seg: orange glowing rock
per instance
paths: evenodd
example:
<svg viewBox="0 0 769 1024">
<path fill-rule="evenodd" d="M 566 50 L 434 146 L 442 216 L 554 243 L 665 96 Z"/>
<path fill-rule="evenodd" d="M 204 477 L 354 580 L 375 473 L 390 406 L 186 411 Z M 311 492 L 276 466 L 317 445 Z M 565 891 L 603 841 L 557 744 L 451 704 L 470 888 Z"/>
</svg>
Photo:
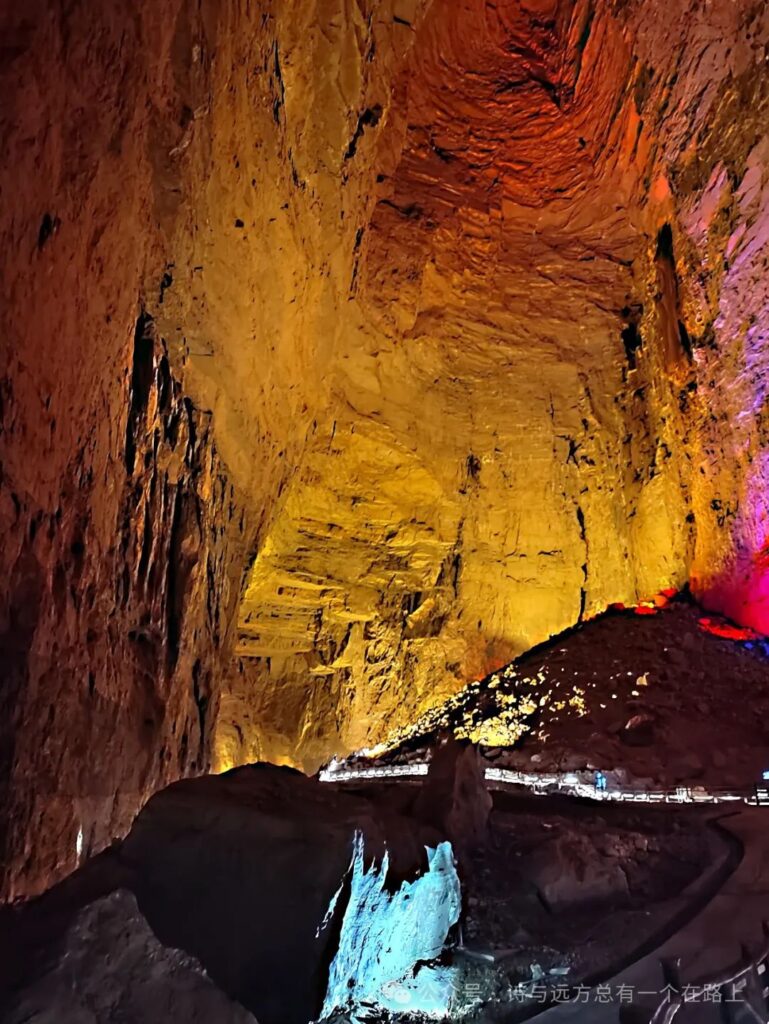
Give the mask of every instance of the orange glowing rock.
<svg viewBox="0 0 769 1024">
<path fill-rule="evenodd" d="M 672 194 L 667 176 L 664 174 L 659 174 L 653 183 L 650 192 L 650 197 L 653 202 L 660 203 L 670 199 Z"/>
<path fill-rule="evenodd" d="M 707 617 L 703 617 L 698 620 L 698 625 L 702 631 L 723 639 L 727 639 L 735 641 L 751 641 L 758 639 L 758 634 L 753 630 L 747 627 L 742 627 L 732 624 L 725 620 L 717 620 Z"/>
</svg>

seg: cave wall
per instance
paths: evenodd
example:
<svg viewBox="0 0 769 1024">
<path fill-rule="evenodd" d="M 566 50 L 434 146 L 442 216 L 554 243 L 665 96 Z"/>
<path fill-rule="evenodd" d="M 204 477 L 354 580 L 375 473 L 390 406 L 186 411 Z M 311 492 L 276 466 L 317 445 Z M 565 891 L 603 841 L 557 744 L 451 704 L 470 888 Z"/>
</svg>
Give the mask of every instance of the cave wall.
<svg viewBox="0 0 769 1024">
<path fill-rule="evenodd" d="M 169 112 L 153 106 L 151 94 L 173 96 L 169 60 L 175 11 L 141 25 L 104 8 L 73 5 L 65 10 L 35 4 L 2 6 L 2 133 L 6 157 L 0 172 L 2 252 L 2 473 L 0 479 L 3 591 L 1 606 L 3 847 L 4 896 L 38 890 L 77 863 L 78 834 L 85 850 L 99 847 L 129 822 L 144 785 L 155 786 L 179 770 L 178 750 L 168 773 L 163 762 L 162 734 L 177 726 L 160 720 L 163 683 L 155 688 L 161 665 L 142 664 L 143 649 L 128 636 L 145 619 L 147 641 L 165 649 L 163 611 L 166 569 L 145 598 L 135 586 L 135 525 L 124 520 L 133 500 L 125 453 L 134 347 L 145 265 L 154 258 L 162 268 L 161 244 L 152 215 L 153 173 L 146 147 L 151 123 Z M 137 529 L 151 529 L 158 545 L 169 545 L 167 511 L 158 507 Z M 142 484 L 154 474 L 157 490 L 168 491 L 163 469 L 144 474 L 145 438 L 136 437 Z M 144 368 L 153 392 L 154 367 Z M 125 565 L 130 577 L 118 598 Z M 177 694 L 175 711 L 186 712 Z"/>
<path fill-rule="evenodd" d="M 396 19 L 391 4 L 207 2 L 0 5 L 0 124 L 6 157 L 0 170 L 2 273 L 0 372 L 0 568 L 7 582 L 0 600 L 4 897 L 36 893 L 125 830 L 144 800 L 167 781 L 207 768 L 243 570 L 270 525 L 327 401 L 325 378 L 353 270 L 358 211 L 368 202 L 368 179 L 346 170 L 347 153 L 366 150 L 370 92 L 380 92 L 412 42 L 415 5 L 403 0 Z"/>
<path fill-rule="evenodd" d="M 767 625 L 764 423 L 767 226 L 767 15 L 760 3 L 618 0 L 386 0 L 201 1 L 48 5 L 0 5 L 0 126 L 7 156 L 0 173 L 3 256 L 0 365 L 0 567 L 8 582 L 0 599 L 5 896 L 35 893 L 124 830 L 149 793 L 177 776 L 262 758 L 314 768 L 332 755 L 384 741 L 392 730 L 523 650 L 617 601 L 632 603 L 689 581 L 704 602 L 760 627 Z"/>
<path fill-rule="evenodd" d="M 436 3 L 426 13 L 384 124 L 376 203 L 364 233 L 349 326 L 341 339 L 329 415 L 319 429 L 276 524 L 251 568 L 239 615 L 238 667 L 223 698 L 215 749 L 219 767 L 262 756 L 314 768 L 331 754 L 374 746 L 411 718 L 531 646 L 617 602 L 631 605 L 689 583 L 704 604 L 766 629 L 763 422 L 767 176 L 765 120 L 767 17 L 762 5 L 677 2 L 658 7 L 639 3 Z"/>
</svg>

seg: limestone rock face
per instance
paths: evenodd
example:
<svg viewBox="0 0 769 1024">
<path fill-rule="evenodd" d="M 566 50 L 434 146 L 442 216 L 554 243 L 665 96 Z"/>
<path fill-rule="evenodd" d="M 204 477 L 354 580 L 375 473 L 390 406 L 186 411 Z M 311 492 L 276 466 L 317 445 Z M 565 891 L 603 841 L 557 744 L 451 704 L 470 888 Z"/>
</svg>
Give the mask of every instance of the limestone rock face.
<svg viewBox="0 0 769 1024">
<path fill-rule="evenodd" d="M 364 837 L 358 833 L 350 873 L 349 891 L 339 934 L 338 946 L 330 966 L 328 986 L 320 1019 L 337 1019 L 337 1014 L 346 1011 L 356 1020 L 361 1009 L 364 1017 L 370 1015 L 372 1005 L 395 1014 L 407 1007 L 411 1013 L 424 1013 L 431 1017 L 448 1016 L 458 980 L 456 969 L 435 963 L 445 948 L 449 932 L 459 919 L 462 901 L 459 882 L 450 842 L 443 842 L 435 849 L 426 848 L 427 870 L 412 882 L 405 882 L 393 892 L 387 886 L 388 854 L 381 863 L 364 868 Z"/>
<path fill-rule="evenodd" d="M 659 4 L 483 3 L 431 3 L 377 131 L 382 135 L 377 201 L 360 241 L 355 285 L 333 367 L 332 403 L 287 491 L 280 513 L 249 570 L 239 615 L 238 668 L 221 702 L 215 764 L 265 757 L 314 768 L 330 754 L 377 745 L 403 724 L 531 646 L 616 602 L 632 604 L 690 581 L 702 601 L 758 626 L 763 620 L 762 416 L 764 385 L 761 269 L 768 255 L 764 122 L 767 12 L 741 4 Z"/>
<path fill-rule="evenodd" d="M 368 204 L 374 173 L 371 128 L 414 36 L 410 3 L 354 5 L 261 5 L 258 12 L 235 2 L 72 6 L 0 4 L 3 167 L 0 171 L 2 268 L 0 315 L 0 571 L 6 583 L 0 594 L 0 787 L 5 897 L 36 893 L 125 830 L 146 797 L 168 781 L 207 768 L 243 571 L 260 547 L 328 400 L 325 375 L 340 326 L 339 305 L 347 300 L 358 227 Z"/>
<path fill-rule="evenodd" d="M 162 947 L 138 910 L 134 896 L 125 890 L 117 890 L 81 910 L 67 932 L 57 960 L 35 984 L 19 995 L 3 1017 L 4 1024 L 143 1024 L 149 1021 L 164 1021 L 174 1024 L 257 1024 L 253 1016 L 215 987 L 197 961 L 178 950 Z"/>
<path fill-rule="evenodd" d="M 37 502 L 42 476 L 51 471 L 47 460 L 20 468 L 37 476 L 29 491 L 9 489 L 20 482 L 9 467 L 3 519 L 3 556 L 9 563 L 9 584 L 3 596 L 0 653 L 3 674 L 0 750 L 2 755 L 3 839 L 6 896 L 38 891 L 125 831 L 145 798 L 171 780 L 205 769 L 210 759 L 211 727 L 216 715 L 220 661 L 226 654 L 238 588 L 233 585 L 245 555 L 246 512 L 237 506 L 212 439 L 210 417 L 194 408 L 170 369 L 166 346 L 150 317 L 143 313 L 135 323 L 128 380 L 119 380 L 127 406 L 119 427 L 105 419 L 85 427 L 48 509 Z M 13 401 L 6 442 L 21 425 L 22 411 Z M 121 453 L 109 453 L 109 439 Z"/>
<path fill-rule="evenodd" d="M 149 793 L 174 777 L 263 758 L 313 769 L 333 755 L 384 742 L 392 731 L 538 642 L 618 601 L 629 604 L 689 581 L 703 601 L 759 628 L 769 626 L 766 575 L 766 354 L 769 146 L 767 135 L 769 13 L 760 3 L 688 0 L 440 0 L 217 2 L 30 4 L 0 6 L 2 112 L 0 366 L 0 665 L 0 771 L 4 793 L 6 896 L 35 893 L 124 830 Z"/>
</svg>

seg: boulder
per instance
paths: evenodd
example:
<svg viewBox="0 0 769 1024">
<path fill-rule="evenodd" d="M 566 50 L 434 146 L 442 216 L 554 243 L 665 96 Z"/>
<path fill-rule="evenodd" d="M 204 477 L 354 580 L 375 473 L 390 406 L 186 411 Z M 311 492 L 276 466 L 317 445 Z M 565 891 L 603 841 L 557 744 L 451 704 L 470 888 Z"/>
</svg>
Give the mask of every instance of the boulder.
<svg viewBox="0 0 769 1024">
<path fill-rule="evenodd" d="M 167 1024 L 256 1024 L 256 1018 L 216 987 L 196 959 L 176 949 L 163 947 L 139 911 L 133 893 L 120 889 L 86 906 L 76 915 L 43 975 L 17 995 L 12 1005 L 2 1017 L 3 1024 L 147 1024 L 161 1021 Z"/>
<path fill-rule="evenodd" d="M 575 834 L 564 834 L 539 847 L 525 869 L 526 876 L 535 884 L 544 903 L 553 911 L 582 903 L 605 900 L 628 894 L 627 878 L 618 860 L 601 854 L 595 847 L 588 837 Z"/>
<path fill-rule="evenodd" d="M 705 770 L 705 766 L 701 757 L 693 751 L 689 751 L 674 759 L 670 767 L 670 771 L 673 777 L 676 782 L 690 782 L 703 776 Z"/>
<path fill-rule="evenodd" d="M 620 734 L 621 741 L 630 746 L 651 746 L 654 740 L 654 729 L 655 719 L 653 715 L 641 712 L 631 716 L 626 722 Z"/>
<path fill-rule="evenodd" d="M 262 1024 L 305 1024 L 319 1015 L 328 985 L 328 967 L 336 951 L 356 833 L 363 835 L 365 862 L 382 859 L 387 849 L 390 867 L 388 884 L 415 877 L 427 869 L 425 846 L 436 847 L 442 837 L 433 830 L 373 802 L 311 779 L 292 769 L 253 764 L 221 775 L 180 782 L 157 794 L 145 807 L 124 843 L 121 856 L 135 874 L 140 907 L 162 942 L 183 948 L 200 959 L 218 985 L 250 1009 Z"/>
<path fill-rule="evenodd" d="M 461 859 L 474 849 L 483 844 L 487 836 L 488 821 L 493 801 L 485 783 L 484 767 L 476 746 L 449 737 L 434 749 L 427 776 L 415 804 L 415 813 L 420 819 L 433 826 L 448 837 Z"/>
</svg>

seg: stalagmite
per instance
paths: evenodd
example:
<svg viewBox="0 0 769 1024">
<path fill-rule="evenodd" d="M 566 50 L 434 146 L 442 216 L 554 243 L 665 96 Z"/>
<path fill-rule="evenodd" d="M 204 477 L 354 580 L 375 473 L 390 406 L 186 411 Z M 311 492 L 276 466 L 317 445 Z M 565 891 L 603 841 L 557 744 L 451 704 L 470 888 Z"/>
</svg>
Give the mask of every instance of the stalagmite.
<svg viewBox="0 0 769 1024">
<path fill-rule="evenodd" d="M 457 978 L 455 968 L 433 964 L 443 950 L 449 931 L 458 922 L 461 905 L 460 886 L 449 842 L 443 842 L 434 849 L 426 848 L 427 871 L 412 882 L 404 882 L 394 893 L 387 889 L 389 857 L 386 852 L 381 864 L 364 865 L 364 836 L 359 832 L 355 837 L 347 904 L 344 910 L 338 947 L 331 965 L 321 1019 L 329 1017 L 335 1012 L 350 1009 L 356 1022 L 358 1009 L 369 1012 L 372 1006 L 391 1011 L 423 1014 L 430 1018 L 444 1019 L 451 1008 Z"/>
</svg>

